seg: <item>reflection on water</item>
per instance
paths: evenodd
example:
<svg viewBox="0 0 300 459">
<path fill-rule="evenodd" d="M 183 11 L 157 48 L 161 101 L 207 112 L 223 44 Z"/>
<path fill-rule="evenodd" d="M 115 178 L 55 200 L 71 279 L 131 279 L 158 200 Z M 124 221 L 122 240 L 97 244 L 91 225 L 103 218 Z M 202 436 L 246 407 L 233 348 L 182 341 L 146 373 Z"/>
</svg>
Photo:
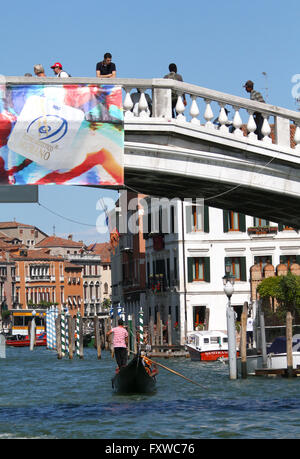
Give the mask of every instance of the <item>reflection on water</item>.
<svg viewBox="0 0 300 459">
<path fill-rule="evenodd" d="M 207 387 L 203 389 L 161 368 L 157 380 L 157 393 L 150 395 L 118 395 L 113 393 L 111 387 L 111 377 L 114 373 L 115 363 L 107 352 L 103 352 L 101 361 L 97 359 L 96 350 L 86 348 L 84 360 L 58 360 L 54 352 L 39 347 L 32 352 L 27 349 L 8 349 L 6 359 L 0 360 L 1 371 L 0 390 L 0 438 L 179 438 L 298 438 L 300 422 L 299 386 L 300 380 L 296 378 L 289 380 L 282 378 L 249 378 L 245 380 L 229 381 L 227 366 L 220 363 L 206 363 L 192 362 L 188 359 L 171 359 L 161 362 Z"/>
</svg>

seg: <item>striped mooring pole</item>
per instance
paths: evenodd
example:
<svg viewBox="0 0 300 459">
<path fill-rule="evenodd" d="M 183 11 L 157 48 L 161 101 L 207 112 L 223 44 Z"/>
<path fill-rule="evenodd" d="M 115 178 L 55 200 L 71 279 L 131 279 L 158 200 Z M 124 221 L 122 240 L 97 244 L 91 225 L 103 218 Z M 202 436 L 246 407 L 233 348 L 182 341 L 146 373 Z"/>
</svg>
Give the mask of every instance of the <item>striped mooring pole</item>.
<svg viewBox="0 0 300 459">
<path fill-rule="evenodd" d="M 66 353 L 66 330 L 65 317 L 65 313 L 63 309 L 62 308 L 61 317 L 61 340 L 62 352 L 62 356 L 64 357 Z"/>
<path fill-rule="evenodd" d="M 144 335 L 143 318 L 143 311 L 142 307 L 140 307 L 139 316 L 139 329 L 140 343 L 141 345 L 144 344 Z"/>
<path fill-rule="evenodd" d="M 76 317 L 76 353 L 79 358 L 80 356 L 80 311 L 78 310 Z"/>
</svg>

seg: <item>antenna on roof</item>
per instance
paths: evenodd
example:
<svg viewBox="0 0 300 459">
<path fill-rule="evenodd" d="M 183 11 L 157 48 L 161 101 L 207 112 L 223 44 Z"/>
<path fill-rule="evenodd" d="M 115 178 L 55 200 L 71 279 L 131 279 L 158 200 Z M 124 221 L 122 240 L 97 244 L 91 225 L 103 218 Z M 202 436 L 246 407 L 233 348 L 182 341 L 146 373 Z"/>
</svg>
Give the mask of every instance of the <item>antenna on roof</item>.
<svg viewBox="0 0 300 459">
<path fill-rule="evenodd" d="M 264 88 L 266 92 L 266 101 L 268 104 L 268 76 L 266 72 L 262 72 L 262 75 L 265 77 L 266 81 L 266 87 Z"/>
<path fill-rule="evenodd" d="M 56 229 L 55 225 L 53 225 L 53 236 L 55 236 L 55 229 Z"/>
</svg>

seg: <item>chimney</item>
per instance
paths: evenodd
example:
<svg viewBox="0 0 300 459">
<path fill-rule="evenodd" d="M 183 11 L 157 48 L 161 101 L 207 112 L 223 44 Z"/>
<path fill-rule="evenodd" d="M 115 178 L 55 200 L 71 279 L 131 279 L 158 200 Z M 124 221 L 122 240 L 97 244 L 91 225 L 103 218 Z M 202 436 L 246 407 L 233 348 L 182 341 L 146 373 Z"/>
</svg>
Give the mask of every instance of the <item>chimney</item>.
<svg viewBox="0 0 300 459">
<path fill-rule="evenodd" d="M 71 234 L 68 235 L 68 240 L 73 240 L 73 235 Z"/>
</svg>

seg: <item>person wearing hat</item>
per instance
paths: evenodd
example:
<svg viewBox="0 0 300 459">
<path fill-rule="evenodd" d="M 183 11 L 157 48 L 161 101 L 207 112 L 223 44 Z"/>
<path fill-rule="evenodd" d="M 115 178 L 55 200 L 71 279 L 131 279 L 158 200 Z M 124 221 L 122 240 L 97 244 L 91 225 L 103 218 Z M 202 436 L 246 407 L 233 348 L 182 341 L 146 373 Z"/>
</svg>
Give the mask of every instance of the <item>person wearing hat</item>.
<svg viewBox="0 0 300 459">
<path fill-rule="evenodd" d="M 243 87 L 244 87 L 247 93 L 250 93 L 250 100 L 256 101 L 258 102 L 265 103 L 265 101 L 261 93 L 253 89 L 254 87 L 254 83 L 250 80 L 248 80 Z M 255 132 L 259 140 L 263 139 L 263 136 L 261 132 L 262 127 L 264 119 L 260 112 L 254 112 L 254 118 L 257 128 Z"/>
<path fill-rule="evenodd" d="M 65 78 L 71 76 L 68 73 L 62 70 L 62 64 L 58 62 L 57 62 L 51 66 L 51 67 L 56 75 L 58 77 Z"/>
<path fill-rule="evenodd" d="M 44 68 L 41 64 L 38 64 L 34 65 L 34 72 L 37 77 L 46 77 L 44 70 Z"/>
</svg>

